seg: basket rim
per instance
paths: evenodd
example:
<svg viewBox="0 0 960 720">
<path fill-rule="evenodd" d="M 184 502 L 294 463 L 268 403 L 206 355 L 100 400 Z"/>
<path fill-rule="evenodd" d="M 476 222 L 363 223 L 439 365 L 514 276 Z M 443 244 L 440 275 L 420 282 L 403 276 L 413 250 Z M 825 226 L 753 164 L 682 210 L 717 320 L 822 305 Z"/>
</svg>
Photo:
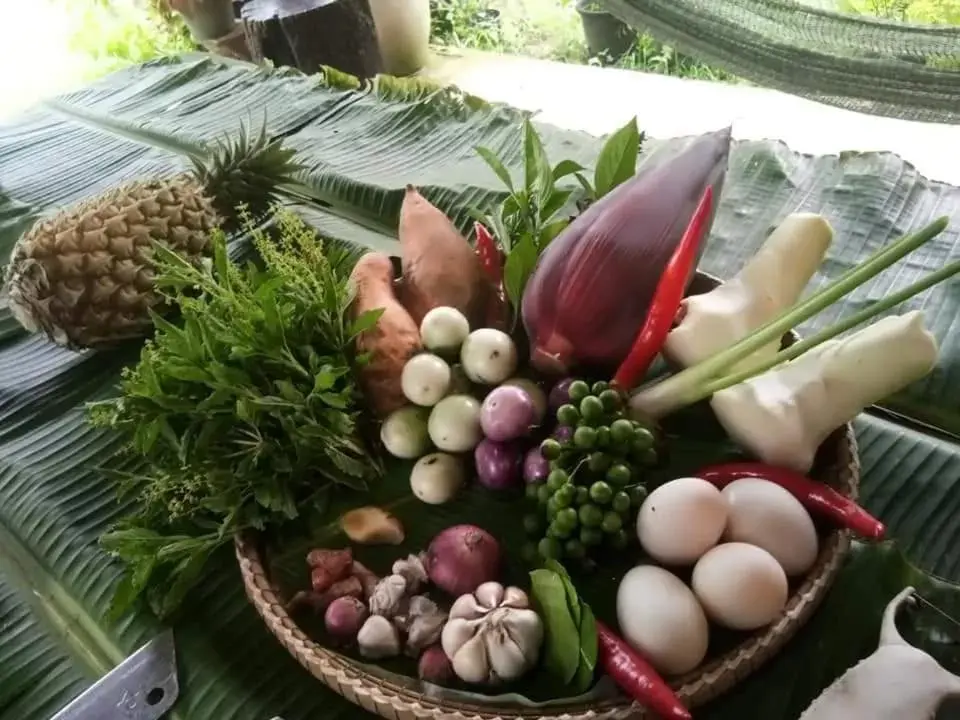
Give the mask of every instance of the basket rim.
<svg viewBox="0 0 960 720">
<path fill-rule="evenodd" d="M 625 695 L 584 704 L 558 702 L 546 707 L 511 705 L 480 705 L 431 697 L 366 672 L 352 659 L 320 644 L 303 632 L 287 612 L 280 590 L 271 582 L 260 548 L 258 533 L 249 532 L 235 536 L 235 549 L 246 593 L 269 630 L 304 668 L 338 694 L 374 714 L 392 718 L 466 720 L 548 720 L 590 720 L 630 718 L 649 718 L 653 716 Z M 688 708 L 695 708 L 727 692 L 776 655 L 811 617 L 832 586 L 850 549 L 851 535 L 846 529 L 832 529 L 823 536 L 815 564 L 791 595 L 778 621 L 752 634 L 725 653 L 711 659 L 688 674 L 670 680 L 670 685 Z M 852 422 L 836 430 L 824 443 L 836 447 L 821 479 L 852 499 L 858 498 L 860 467 L 857 443 Z M 719 285 L 719 279 L 699 271 L 696 285 Z M 797 337 L 789 333 L 788 344 Z"/>
</svg>

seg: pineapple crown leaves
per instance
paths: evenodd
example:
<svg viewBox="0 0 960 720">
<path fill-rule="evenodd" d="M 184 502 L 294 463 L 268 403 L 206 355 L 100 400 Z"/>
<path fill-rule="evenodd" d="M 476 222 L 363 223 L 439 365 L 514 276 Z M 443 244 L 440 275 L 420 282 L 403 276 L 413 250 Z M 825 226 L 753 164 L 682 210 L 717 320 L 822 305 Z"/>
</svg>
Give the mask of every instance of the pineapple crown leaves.
<svg viewBox="0 0 960 720">
<path fill-rule="evenodd" d="M 275 200 L 278 187 L 294 181 L 296 174 L 305 167 L 296 160 L 296 151 L 284 146 L 281 138 L 269 138 L 265 121 L 258 134 L 250 135 L 242 124 L 235 139 L 218 140 L 206 157 L 193 155 L 191 159 L 196 177 L 212 200 L 217 210 L 233 224 L 239 220 L 236 211 L 237 206 L 247 207 L 254 217 L 265 215 Z"/>
</svg>

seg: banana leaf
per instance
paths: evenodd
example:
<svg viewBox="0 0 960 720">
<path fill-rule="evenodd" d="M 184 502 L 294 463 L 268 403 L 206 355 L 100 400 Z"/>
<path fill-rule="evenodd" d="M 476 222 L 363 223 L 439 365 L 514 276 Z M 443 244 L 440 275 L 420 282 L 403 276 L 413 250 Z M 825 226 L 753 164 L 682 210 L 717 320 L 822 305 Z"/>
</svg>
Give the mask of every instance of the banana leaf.
<svg viewBox="0 0 960 720">
<path fill-rule="evenodd" d="M 48 717 L 57 711 L 59 699 L 77 694 L 85 688 L 88 680 L 61 644 L 62 637 L 56 637 L 34 614 L 32 609 L 7 575 L 0 573 L 0 628 L 4 629 L 0 647 L 0 706 L 5 716 L 28 718 Z"/>
<path fill-rule="evenodd" d="M 335 73 L 312 77 L 197 56 L 130 67 L 0 127 L 0 253 L 7 254 L 21 232 L 40 215 L 136 176 L 177 172 L 186 167 L 184 153 L 265 118 L 271 135 L 286 137 L 309 165 L 303 181 L 321 207 L 309 216 L 324 233 L 347 242 L 397 252 L 394 232 L 404 185 L 413 183 L 466 229 L 469 207 L 495 203 L 504 191 L 472 149 L 482 144 L 520 166 L 520 112 L 426 84 L 383 78 L 357 88 Z M 4 305 L 0 309 L 0 720 L 48 717 L 82 688 L 156 633 L 160 623 L 143 609 L 111 623 L 103 619 L 123 569 L 97 547 L 97 538 L 124 510 L 94 467 L 112 458 L 118 439 L 84 424 L 82 405 L 113 392 L 119 369 L 136 358 L 137 348 L 75 354 L 21 332 Z M 953 586 L 937 585 L 925 572 L 960 582 L 960 525 L 952 520 L 960 506 L 960 451 L 950 439 L 866 415 L 856 424 L 862 445 L 864 503 L 887 522 L 897 546 L 859 547 L 823 609 L 790 648 L 763 671 L 698 716 L 720 718 L 754 716 L 758 706 L 770 720 L 795 717 L 818 691 L 875 645 L 881 607 L 907 581 L 929 589 L 948 608 L 960 609 Z M 825 213 L 838 231 L 836 245 L 816 282 L 833 278 L 879 244 L 942 213 L 954 216 L 954 227 L 900 269 L 827 314 L 844 313 L 942 263 L 952 251 L 960 221 L 960 189 L 928 182 L 897 157 L 877 153 L 814 158 L 797 155 L 777 142 L 737 143 L 703 269 L 722 275 L 733 273 L 779 219 L 797 208 Z M 232 553 L 220 553 L 175 625 L 182 692 L 173 717 L 251 720 L 356 717 L 359 712 L 314 681 L 274 642 L 244 598 Z M 956 375 L 960 340 L 950 323 L 959 306 L 955 283 L 930 292 L 912 306 L 924 308 L 944 350 L 940 369 L 896 400 L 895 407 L 951 429 L 958 428 Z M 589 167 L 601 146 L 597 138 L 538 125 L 551 160 L 571 158 Z M 916 641 L 939 653 L 940 629 L 919 622 Z M 662 152 L 681 139 L 649 142 L 646 152 Z M 495 529 L 499 516 L 491 511 L 481 521 Z M 957 659 L 943 651 L 942 660 L 957 670 Z M 42 691 L 30 681 L 44 676 Z"/>
</svg>

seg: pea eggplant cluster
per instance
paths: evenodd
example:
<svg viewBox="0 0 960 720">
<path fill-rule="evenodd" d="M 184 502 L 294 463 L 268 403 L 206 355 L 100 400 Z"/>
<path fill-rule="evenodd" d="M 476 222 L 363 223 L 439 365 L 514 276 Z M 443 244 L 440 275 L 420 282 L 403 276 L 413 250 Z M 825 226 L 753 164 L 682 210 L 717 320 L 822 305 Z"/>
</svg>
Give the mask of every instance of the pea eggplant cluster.
<svg viewBox="0 0 960 720">
<path fill-rule="evenodd" d="M 620 550 L 627 547 L 634 535 L 632 528 L 637 510 L 647 495 L 644 472 L 657 464 L 656 439 L 651 429 L 626 417 L 624 395 L 601 380 L 591 385 L 583 380 L 572 380 L 566 391 L 566 400 L 556 411 L 557 426 L 552 436 L 541 443 L 539 452 L 548 464 L 545 478 L 528 483 L 526 490 L 528 502 L 536 507 L 524 517 L 525 528 L 531 539 L 523 549 L 527 561 L 569 559 L 591 565 L 590 557 L 601 548 Z"/>
</svg>

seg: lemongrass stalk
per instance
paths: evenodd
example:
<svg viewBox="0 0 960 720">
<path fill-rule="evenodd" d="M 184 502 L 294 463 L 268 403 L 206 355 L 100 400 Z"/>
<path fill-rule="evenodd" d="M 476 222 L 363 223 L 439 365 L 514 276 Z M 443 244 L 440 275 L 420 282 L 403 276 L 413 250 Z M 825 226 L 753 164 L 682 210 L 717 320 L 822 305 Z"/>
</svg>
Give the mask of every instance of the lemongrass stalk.
<svg viewBox="0 0 960 720">
<path fill-rule="evenodd" d="M 884 299 L 873 303 L 863 309 L 777 353 L 775 356 L 750 365 L 735 373 L 718 378 L 702 387 L 700 400 L 709 397 L 716 393 L 745 381 L 772 368 L 801 356 L 808 351 L 861 324 L 951 277 L 960 273 L 960 261 L 954 261 L 943 268 L 927 276 L 923 279 Z"/>
<path fill-rule="evenodd" d="M 639 413 L 651 418 L 657 418 L 702 399 L 702 385 L 716 378 L 729 368 L 771 342 L 778 340 L 787 332 L 850 293 L 905 256 L 936 237 L 947 227 L 949 220 L 945 215 L 917 232 L 902 238 L 882 249 L 823 289 L 785 311 L 737 343 L 694 366 L 639 390 L 630 400 L 631 407 Z"/>
</svg>

